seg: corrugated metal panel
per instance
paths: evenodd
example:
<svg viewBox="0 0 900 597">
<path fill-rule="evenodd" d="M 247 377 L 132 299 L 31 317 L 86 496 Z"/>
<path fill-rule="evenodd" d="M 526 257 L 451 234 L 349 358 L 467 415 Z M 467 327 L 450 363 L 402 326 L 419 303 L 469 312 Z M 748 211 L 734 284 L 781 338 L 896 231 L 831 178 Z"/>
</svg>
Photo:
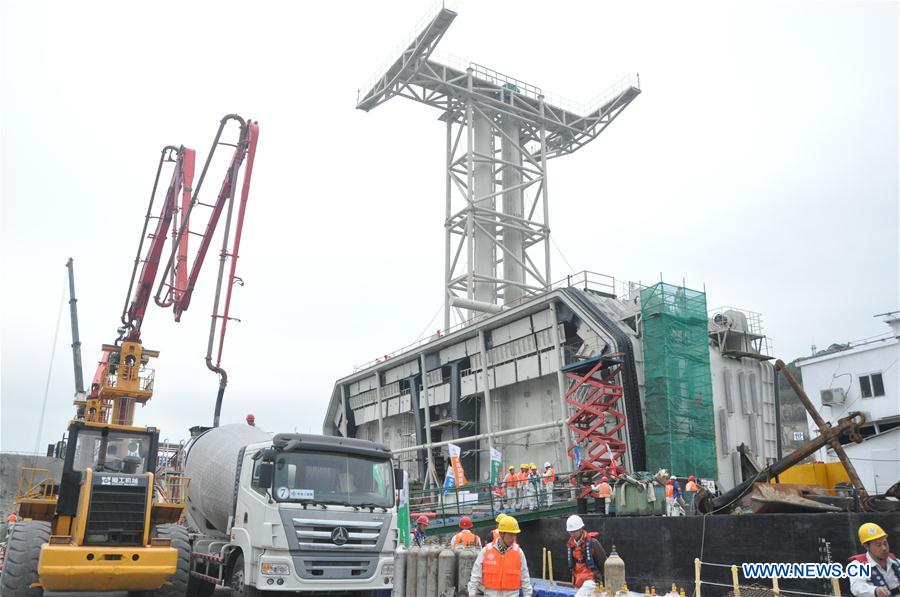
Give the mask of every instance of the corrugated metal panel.
<svg viewBox="0 0 900 597">
<path fill-rule="evenodd" d="M 496 387 L 500 387 L 516 383 L 516 369 L 515 362 L 510 362 L 498 366 L 493 369 Z"/>
<path fill-rule="evenodd" d="M 720 408 L 717 413 L 718 417 L 719 437 L 720 452 L 722 456 L 727 456 L 730 450 L 730 441 L 728 433 L 728 414 L 724 408 Z"/>
<path fill-rule="evenodd" d="M 726 367 L 723 372 L 724 393 L 726 402 L 727 414 L 734 414 L 735 410 L 732 375 L 731 370 Z"/>
<path fill-rule="evenodd" d="M 737 374 L 737 382 L 742 412 L 744 416 L 752 414 L 752 408 L 749 399 L 745 379 L 745 375 L 743 371 L 739 371 Z"/>
<path fill-rule="evenodd" d="M 531 317 L 533 329 L 536 331 L 551 327 L 551 314 L 549 308 L 534 314 Z"/>
<path fill-rule="evenodd" d="M 540 369 L 541 375 L 555 374 L 559 367 L 559 363 L 557 350 L 553 349 L 540 353 Z"/>
<path fill-rule="evenodd" d="M 442 349 L 439 353 L 440 363 L 443 365 L 463 358 L 467 355 L 465 342 L 461 342 Z"/>
<path fill-rule="evenodd" d="M 759 396 L 759 390 L 757 377 L 755 373 L 751 372 L 748 377 L 749 388 L 750 392 L 751 404 L 754 414 L 761 414 L 762 412 Z"/>
<path fill-rule="evenodd" d="M 474 372 L 468 375 L 461 376 L 460 386 L 461 390 L 461 396 L 469 396 L 477 393 L 477 386 L 476 375 Z"/>
<path fill-rule="evenodd" d="M 750 444 L 750 448 L 754 455 L 757 457 L 761 456 L 759 442 L 758 415 L 752 413 L 749 418 Z"/>
<path fill-rule="evenodd" d="M 516 364 L 517 372 L 517 379 L 520 381 L 524 381 L 535 378 L 540 377 L 540 368 L 538 355 L 534 355 L 517 360 Z"/>
</svg>

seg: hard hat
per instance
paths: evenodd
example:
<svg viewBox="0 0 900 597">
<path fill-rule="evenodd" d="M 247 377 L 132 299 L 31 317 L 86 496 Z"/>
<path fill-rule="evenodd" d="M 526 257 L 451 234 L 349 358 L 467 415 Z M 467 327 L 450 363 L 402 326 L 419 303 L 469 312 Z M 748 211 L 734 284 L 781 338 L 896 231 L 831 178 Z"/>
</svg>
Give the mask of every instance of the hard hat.
<svg viewBox="0 0 900 597">
<path fill-rule="evenodd" d="M 12 523 L 17 521 L 17 517 L 16 514 L 12 513 L 14 514 L 10 514 L 8 518 L 8 522 Z"/>
<path fill-rule="evenodd" d="M 529 464 L 525 463 L 521 464 L 520 463 L 520 468 L 523 469 L 527 469 L 529 468 Z"/>
<path fill-rule="evenodd" d="M 515 466 L 513 465 L 508 466 L 509 470 L 515 470 Z"/>
<path fill-rule="evenodd" d="M 566 522 L 566 532 L 572 532 L 577 531 L 584 528 L 584 523 L 581 517 L 577 515 L 571 515 Z"/>
<path fill-rule="evenodd" d="M 549 468 L 551 467 L 551 463 L 549 462 L 545 462 L 544 467 L 545 468 Z"/>
<path fill-rule="evenodd" d="M 473 524 L 472 519 L 468 516 L 464 516 L 460 518 L 459 524 L 460 528 L 467 529 L 472 528 Z"/>
<path fill-rule="evenodd" d="M 418 524 L 422 524 L 429 525 L 429 520 L 427 516 L 425 515 L 421 515 L 417 517 L 416 522 Z"/>
<path fill-rule="evenodd" d="M 864 523 L 859 527 L 858 532 L 859 539 L 861 544 L 865 545 L 867 542 L 881 538 L 886 536 L 885 531 L 878 525 L 874 523 Z"/>
<path fill-rule="evenodd" d="M 531 469 L 535 469 L 536 471 L 536 464 L 532 462 L 532 463 L 529 465 Z"/>
<path fill-rule="evenodd" d="M 608 478 L 605 476 L 601 478 L 601 481 L 604 482 L 608 482 Z"/>
<path fill-rule="evenodd" d="M 498 524 L 508 515 L 504 513 L 499 513 L 495 518 L 495 522 L 497 522 Z"/>
<path fill-rule="evenodd" d="M 499 523 L 498 528 L 498 532 L 503 533 L 512 533 L 516 534 L 520 533 L 520 530 L 518 522 L 514 517 L 510 516 L 505 516 Z"/>
<path fill-rule="evenodd" d="M 255 416 L 251 413 L 246 415 L 246 421 L 248 424 L 252 424 L 255 420 Z"/>
</svg>

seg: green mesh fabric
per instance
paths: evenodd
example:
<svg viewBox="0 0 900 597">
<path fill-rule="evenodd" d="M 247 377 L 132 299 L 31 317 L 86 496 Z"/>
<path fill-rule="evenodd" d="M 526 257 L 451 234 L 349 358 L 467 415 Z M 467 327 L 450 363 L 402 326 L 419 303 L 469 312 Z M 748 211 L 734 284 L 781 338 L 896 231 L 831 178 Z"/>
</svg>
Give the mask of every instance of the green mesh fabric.
<svg viewBox="0 0 900 597">
<path fill-rule="evenodd" d="M 717 479 L 716 442 L 708 344 L 707 310 L 705 293 L 660 282 L 641 291 L 645 384 L 645 437 L 647 469 L 653 471 L 663 468 L 679 476 L 695 475 L 707 479 Z"/>
</svg>

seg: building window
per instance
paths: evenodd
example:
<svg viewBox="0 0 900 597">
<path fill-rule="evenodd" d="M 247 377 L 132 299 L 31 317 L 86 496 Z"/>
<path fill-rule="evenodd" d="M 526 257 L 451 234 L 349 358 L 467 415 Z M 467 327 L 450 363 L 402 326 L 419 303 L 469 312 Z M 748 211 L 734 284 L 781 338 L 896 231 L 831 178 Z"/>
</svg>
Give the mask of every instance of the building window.
<svg viewBox="0 0 900 597">
<path fill-rule="evenodd" d="M 882 375 L 880 372 L 867 375 L 862 375 L 858 378 L 860 387 L 861 397 L 866 398 L 883 396 L 885 395 Z"/>
</svg>

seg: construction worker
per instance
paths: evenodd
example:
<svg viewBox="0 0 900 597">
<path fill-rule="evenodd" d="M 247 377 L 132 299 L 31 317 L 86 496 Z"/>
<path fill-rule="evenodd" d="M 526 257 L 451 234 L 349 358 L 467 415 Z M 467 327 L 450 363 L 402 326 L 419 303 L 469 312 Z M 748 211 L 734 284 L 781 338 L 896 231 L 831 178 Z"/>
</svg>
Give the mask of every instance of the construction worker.
<svg viewBox="0 0 900 597">
<path fill-rule="evenodd" d="M 414 539 L 416 546 L 423 547 L 425 543 L 427 529 L 429 525 L 429 518 L 423 514 L 417 517 L 416 522 L 416 528 L 414 532 Z"/>
<path fill-rule="evenodd" d="M 551 507 L 553 504 L 553 494 L 555 479 L 555 472 L 550 462 L 545 462 L 544 467 L 544 471 L 542 476 L 543 480 L 544 498 L 544 502 L 547 507 Z"/>
<path fill-rule="evenodd" d="M 698 491 L 698 486 L 695 480 L 694 475 L 689 475 L 688 480 L 685 487 L 685 491 L 694 492 Z"/>
<path fill-rule="evenodd" d="M 596 538 L 597 534 L 585 531 L 583 519 L 577 515 L 572 515 L 567 519 L 566 527 L 569 537 L 567 544 L 567 559 L 572 578 L 572 583 L 577 590 L 576 597 L 592 594 L 596 585 L 602 584 L 602 573 L 607 554 L 600 543 Z"/>
<path fill-rule="evenodd" d="M 516 509 L 519 496 L 518 483 L 518 476 L 515 471 L 515 467 L 511 464 L 508 468 L 508 472 L 504 478 L 503 482 L 507 490 L 507 504 L 511 509 Z"/>
<path fill-rule="evenodd" d="M 520 531 L 517 520 L 511 516 L 505 516 L 498 524 L 499 537 L 483 548 L 475 560 L 467 588 L 469 597 L 476 597 L 481 590 L 486 597 L 518 597 L 520 593 L 526 597 L 531 597 L 533 591 L 524 552 L 516 542 L 516 536 Z"/>
<path fill-rule="evenodd" d="M 529 477 L 530 468 L 528 463 L 524 463 L 520 465 L 520 471 L 517 475 L 519 491 L 519 498 L 518 509 L 530 509 L 531 500 Z"/>
<path fill-rule="evenodd" d="M 598 483 L 592 486 L 592 492 L 595 502 L 595 512 L 599 513 L 604 516 L 607 514 L 607 504 L 612 494 L 612 490 L 609 481 L 608 477 L 604 476 L 600 478 Z"/>
<path fill-rule="evenodd" d="M 861 525 L 858 530 L 858 537 L 866 552 L 849 558 L 856 563 L 871 565 L 871 574 L 869 578 L 850 578 L 850 592 L 857 597 L 895 597 L 900 594 L 900 561 L 890 551 L 887 535 L 879 525 L 869 522 Z"/>
<path fill-rule="evenodd" d="M 455 534 L 451 540 L 451 549 L 458 549 L 476 546 L 480 548 L 482 547 L 481 539 L 476 534 L 472 532 L 473 522 L 469 516 L 464 516 L 460 519 L 459 524 L 461 531 Z"/>
<path fill-rule="evenodd" d="M 245 419 L 247 424 L 250 426 L 255 426 L 255 416 L 251 413 L 247 414 Z"/>
<path fill-rule="evenodd" d="M 533 511 L 539 507 L 539 499 L 541 491 L 542 482 L 535 463 L 529 463 L 529 485 L 531 492 L 531 503 L 530 507 Z"/>
<path fill-rule="evenodd" d="M 670 477 L 667 481 L 665 488 L 666 504 L 666 516 L 673 516 L 674 496 L 674 478 Z"/>
</svg>

